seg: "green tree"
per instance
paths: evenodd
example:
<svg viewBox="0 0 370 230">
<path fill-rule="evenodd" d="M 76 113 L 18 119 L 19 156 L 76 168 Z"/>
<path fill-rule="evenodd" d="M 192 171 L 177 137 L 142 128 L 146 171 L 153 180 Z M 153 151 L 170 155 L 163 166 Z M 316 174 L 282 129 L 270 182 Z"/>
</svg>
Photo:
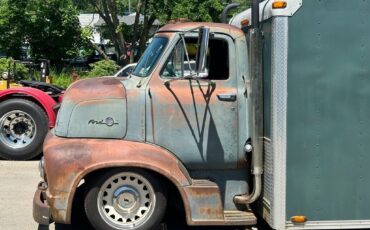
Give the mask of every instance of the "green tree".
<svg viewBox="0 0 370 230">
<path fill-rule="evenodd" d="M 186 18 L 192 21 L 197 21 L 216 22 L 220 21 L 220 15 L 225 5 L 219 0 L 204 0 L 200 1 L 196 0 L 183 0 L 176 4 L 172 13 L 172 18 Z"/>
<path fill-rule="evenodd" d="M 26 39 L 30 45 L 33 56 L 47 58 L 53 61 L 59 61 L 63 58 L 67 58 L 75 56 L 82 41 L 81 38 L 81 30 L 78 19 L 78 13 L 75 7 L 73 6 L 71 1 L 65 0 L 34 0 L 29 1 L 28 12 L 30 16 L 30 21 L 27 32 Z"/>
<path fill-rule="evenodd" d="M 110 60 L 104 60 L 91 64 L 92 69 L 89 73 L 89 76 L 93 77 L 110 76 L 115 74 L 119 69 L 119 67 L 114 61 Z"/>
<path fill-rule="evenodd" d="M 119 8 L 120 4 L 117 4 L 121 1 L 115 0 L 82 0 L 88 3 L 93 8 L 95 12 L 99 14 L 106 24 L 110 39 L 114 46 L 118 55 L 120 60 L 125 59 L 126 52 L 125 43 L 125 38 L 123 33 L 120 27 L 119 16 L 121 13 Z"/>
<path fill-rule="evenodd" d="M 81 44 L 81 31 L 77 15 L 79 15 L 71 0 L 0 0 L 0 51 L 4 52 L 7 56 L 18 59 L 22 57 L 22 48 L 28 45 L 34 58 L 48 58 L 54 62 L 58 62 L 62 59 L 72 57 L 78 52 L 78 48 Z"/>
<path fill-rule="evenodd" d="M 153 25 L 156 19 L 160 20 L 162 24 L 166 24 L 171 18 L 173 13 L 173 10 L 177 4 L 178 4 L 185 0 L 143 0 L 143 7 L 140 13 L 144 15 L 144 20 L 142 25 L 142 29 L 140 32 L 139 40 L 136 40 L 139 47 L 133 47 L 138 48 L 139 52 L 139 57 L 145 49 L 147 40 L 149 39 L 149 33 L 150 29 Z"/>
<path fill-rule="evenodd" d="M 27 4 L 27 0 L 0 0 L 0 51 L 4 53 L 9 57 L 20 58 L 22 55 L 22 46 L 24 42 L 24 39 L 29 22 L 26 11 Z"/>
<path fill-rule="evenodd" d="M 81 55 L 83 56 L 91 54 L 94 51 L 92 50 L 96 50 L 105 60 L 109 60 L 109 58 L 106 54 L 98 45 L 93 42 L 93 28 L 89 26 L 86 27 L 82 28 L 81 29 L 81 44 L 80 48 L 85 52 Z"/>
</svg>

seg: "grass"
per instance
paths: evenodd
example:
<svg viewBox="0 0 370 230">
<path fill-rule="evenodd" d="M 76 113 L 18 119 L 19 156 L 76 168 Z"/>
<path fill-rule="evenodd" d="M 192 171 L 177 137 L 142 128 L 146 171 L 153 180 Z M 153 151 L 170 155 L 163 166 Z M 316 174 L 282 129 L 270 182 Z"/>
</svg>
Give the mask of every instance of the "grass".
<svg viewBox="0 0 370 230">
<path fill-rule="evenodd" d="M 53 78 L 53 84 L 63 88 L 68 88 L 68 87 L 72 82 L 72 78 L 70 74 L 64 73 L 60 73 L 62 74 L 52 74 Z"/>
<path fill-rule="evenodd" d="M 66 69 L 61 72 L 58 72 L 54 70 L 51 71 L 51 75 L 53 78 L 53 84 L 59 86 L 63 88 L 68 88 L 69 85 L 75 81 L 81 79 L 97 77 L 102 76 L 110 76 L 115 74 L 120 68 L 118 65 L 116 65 L 114 61 L 108 60 L 110 61 L 104 60 L 102 60 L 90 65 L 91 69 L 90 71 L 75 70 L 71 69 Z"/>
</svg>

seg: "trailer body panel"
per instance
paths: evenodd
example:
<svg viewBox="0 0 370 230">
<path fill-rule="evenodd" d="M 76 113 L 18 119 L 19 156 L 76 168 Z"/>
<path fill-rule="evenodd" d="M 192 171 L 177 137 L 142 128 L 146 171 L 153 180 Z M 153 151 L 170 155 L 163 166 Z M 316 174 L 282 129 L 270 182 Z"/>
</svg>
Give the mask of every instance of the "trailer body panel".
<svg viewBox="0 0 370 230">
<path fill-rule="evenodd" d="M 288 109 L 287 114 L 287 178 L 286 182 L 287 196 L 286 218 L 288 222 L 292 216 L 301 215 L 307 216 L 310 221 L 370 220 L 369 195 L 370 179 L 367 167 L 370 163 L 370 156 L 368 152 L 370 145 L 370 121 L 369 117 L 370 109 L 368 105 L 370 97 L 370 48 L 368 41 L 370 34 L 370 1 L 320 0 L 303 1 L 303 6 L 289 21 Z"/>
</svg>

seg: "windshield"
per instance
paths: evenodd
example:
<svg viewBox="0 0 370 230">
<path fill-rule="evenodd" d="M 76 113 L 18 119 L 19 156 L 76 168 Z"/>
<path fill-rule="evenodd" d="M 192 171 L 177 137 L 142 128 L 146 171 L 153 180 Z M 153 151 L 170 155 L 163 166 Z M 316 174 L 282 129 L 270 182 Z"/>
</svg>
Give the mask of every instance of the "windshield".
<svg viewBox="0 0 370 230">
<path fill-rule="evenodd" d="M 164 37 L 155 37 L 150 44 L 139 61 L 132 74 L 141 77 L 147 77 L 151 72 L 154 68 L 165 47 L 167 43 L 168 39 Z"/>
</svg>

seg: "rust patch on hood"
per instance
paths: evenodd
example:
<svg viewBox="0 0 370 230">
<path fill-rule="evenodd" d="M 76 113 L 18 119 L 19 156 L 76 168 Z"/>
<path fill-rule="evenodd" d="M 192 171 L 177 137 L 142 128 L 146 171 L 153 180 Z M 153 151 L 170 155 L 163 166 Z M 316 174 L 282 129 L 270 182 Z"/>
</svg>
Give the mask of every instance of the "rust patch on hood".
<svg viewBox="0 0 370 230">
<path fill-rule="evenodd" d="M 122 83 L 118 79 L 111 77 L 102 77 L 98 78 L 86 79 L 78 81 L 71 85 L 64 96 L 63 100 L 77 101 L 81 101 L 90 100 L 97 98 L 119 98 L 126 99 L 126 92 L 124 87 Z"/>
</svg>

